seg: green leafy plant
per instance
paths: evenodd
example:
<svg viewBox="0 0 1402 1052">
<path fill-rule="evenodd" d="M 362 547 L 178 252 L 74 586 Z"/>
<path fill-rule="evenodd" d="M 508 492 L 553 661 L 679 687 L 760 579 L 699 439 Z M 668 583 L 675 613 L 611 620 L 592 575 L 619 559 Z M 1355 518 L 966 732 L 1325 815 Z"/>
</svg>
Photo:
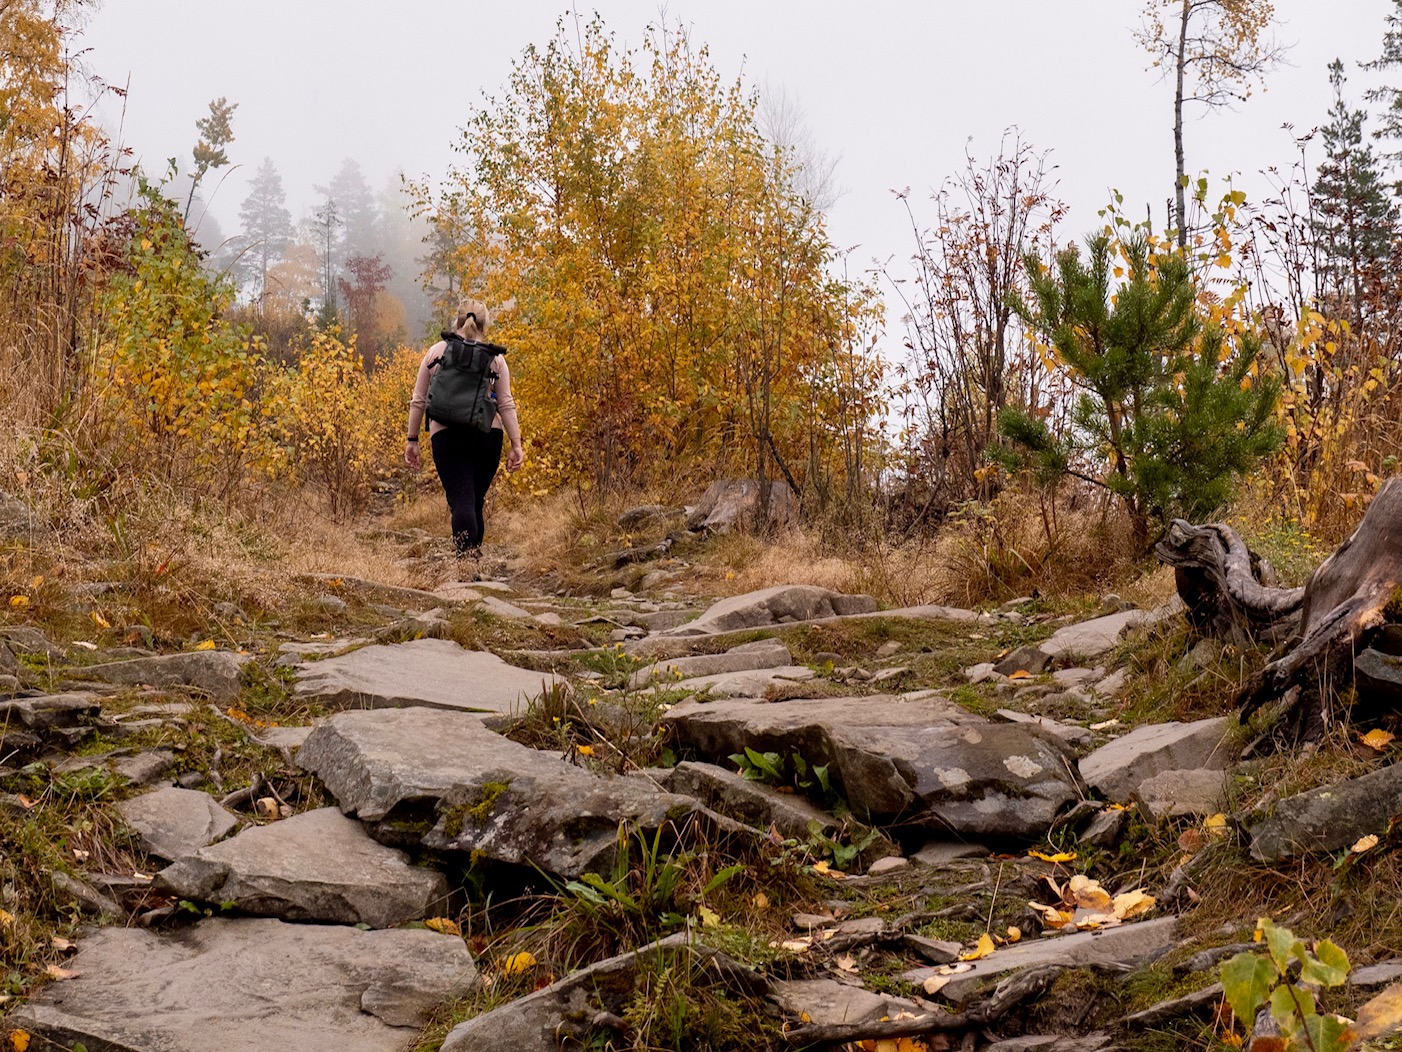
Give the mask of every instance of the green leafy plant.
<svg viewBox="0 0 1402 1052">
<path fill-rule="evenodd" d="M 825 800 L 834 796 L 827 765 L 810 764 L 801 754 L 794 752 L 787 761 L 777 752 L 760 752 L 747 746 L 743 752 L 730 754 L 728 758 L 737 765 L 742 776 L 749 780 L 775 786 L 789 786 L 804 790 L 818 789 Z"/>
<path fill-rule="evenodd" d="M 1246 1039 L 1232 1030 L 1220 1035 L 1226 1043 L 1239 1047 L 1247 1041 L 1254 1052 L 1347 1052 L 1365 1041 L 1384 1036 L 1402 1027 L 1402 984 L 1394 984 L 1361 1007 L 1356 1021 L 1320 1009 L 1322 992 L 1345 985 L 1351 968 L 1345 951 L 1328 939 L 1309 945 L 1267 918 L 1259 919 L 1257 935 L 1267 949 L 1267 954 L 1241 953 L 1226 961 L 1221 970 L 1224 995 L 1239 1022 L 1249 1031 Z M 1258 1013 L 1267 1006 L 1272 1027 L 1278 1034 L 1258 1032 Z"/>
</svg>

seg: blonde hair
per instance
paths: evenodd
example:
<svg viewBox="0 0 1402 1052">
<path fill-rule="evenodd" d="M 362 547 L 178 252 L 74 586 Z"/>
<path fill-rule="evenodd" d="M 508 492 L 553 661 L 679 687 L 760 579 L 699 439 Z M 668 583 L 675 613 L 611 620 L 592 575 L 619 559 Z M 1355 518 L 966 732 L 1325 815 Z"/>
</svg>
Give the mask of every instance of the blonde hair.
<svg viewBox="0 0 1402 1052">
<path fill-rule="evenodd" d="M 491 322 L 491 313 L 482 301 L 471 298 L 462 298 L 457 305 L 454 328 L 470 340 L 475 340 L 484 335 Z"/>
</svg>

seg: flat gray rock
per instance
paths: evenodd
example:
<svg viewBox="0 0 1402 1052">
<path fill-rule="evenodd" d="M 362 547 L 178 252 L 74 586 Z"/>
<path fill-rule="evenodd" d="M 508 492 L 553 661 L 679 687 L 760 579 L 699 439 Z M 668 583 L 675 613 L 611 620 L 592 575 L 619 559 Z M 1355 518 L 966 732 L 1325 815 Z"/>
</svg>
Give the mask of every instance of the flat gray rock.
<svg viewBox="0 0 1402 1052">
<path fill-rule="evenodd" d="M 1069 968 L 1119 965 L 1157 956 L 1176 945 L 1178 922 L 1175 917 L 1162 917 L 1106 928 L 1026 941 L 997 949 L 990 956 L 971 962 L 972 968 L 952 975 L 938 993 L 951 1002 L 961 1002 L 975 994 L 985 982 L 999 975 L 1045 965 L 1062 965 Z M 935 967 L 911 969 L 902 976 L 917 985 L 939 973 Z"/>
<path fill-rule="evenodd" d="M 1087 785 L 1098 790 L 1110 801 L 1128 804 L 1143 781 L 1164 771 L 1207 768 L 1226 769 L 1233 758 L 1228 735 L 1230 723 L 1225 716 L 1187 723 L 1173 722 L 1141 726 L 1095 750 L 1080 761 L 1080 773 Z"/>
<path fill-rule="evenodd" d="M 1063 665 L 1073 661 L 1097 657 L 1114 648 L 1130 630 L 1153 621 L 1156 616 L 1151 612 L 1132 608 L 1059 628 L 1052 636 L 1038 644 L 1039 649 L 1057 663 Z"/>
<path fill-rule="evenodd" d="M 180 859 L 220 839 L 237 827 L 239 819 L 223 807 L 207 793 L 174 787 L 166 787 L 125 800 L 117 806 L 126 824 L 139 834 L 141 848 L 148 854 L 170 861 Z"/>
<path fill-rule="evenodd" d="M 670 686 L 677 690 L 698 693 L 704 692 L 716 698 L 754 698 L 763 696 L 768 688 L 811 680 L 817 675 L 807 666 L 784 666 L 695 677 L 674 682 Z"/>
<path fill-rule="evenodd" d="M 523 712 L 528 702 L 558 681 L 553 674 L 533 672 L 507 664 L 493 654 L 483 651 L 468 651 L 451 640 L 424 639 L 401 643 L 364 647 L 344 655 L 306 663 L 298 667 L 295 694 L 298 699 L 333 709 L 358 708 L 388 708 L 414 706 L 507 714 Z"/>
<path fill-rule="evenodd" d="M 1059 811 L 1078 798 L 1079 788 L 1068 768 L 1069 757 L 1064 745 L 1038 728 L 1012 724 L 994 724 L 938 696 L 908 700 L 882 694 L 874 697 L 795 700 L 772 704 L 748 700 L 683 703 L 663 717 L 680 746 L 717 761 L 745 748 L 801 755 L 808 764 L 827 764 L 834 787 L 844 795 L 855 813 L 965 835 L 1024 838 L 1042 836 Z"/>
<path fill-rule="evenodd" d="M 1228 772 L 1220 769 L 1167 770 L 1144 780 L 1137 789 L 1136 795 L 1142 808 L 1155 822 L 1172 817 L 1206 817 L 1223 811 Z"/>
<path fill-rule="evenodd" d="M 1271 816 L 1250 826 L 1251 854 L 1258 860 L 1272 862 L 1307 853 L 1336 851 L 1350 846 L 1365 834 L 1385 834 L 1393 816 L 1402 813 L 1402 764 L 1392 764 L 1359 777 L 1330 784 L 1278 801 Z"/>
<path fill-rule="evenodd" d="M 709 654 L 675 658 L 638 669 L 629 678 L 629 688 L 638 689 L 657 679 L 667 682 L 698 677 L 773 668 L 793 665 L 793 659 L 788 647 L 777 640 L 763 640 L 753 644 L 745 644 L 720 654 Z"/>
<path fill-rule="evenodd" d="M 732 597 L 716 603 L 693 621 L 670 631 L 674 635 L 699 635 L 813 620 L 837 616 L 877 611 L 877 601 L 868 595 L 847 595 L 816 586 L 802 585 L 780 585 Z"/>
<path fill-rule="evenodd" d="M 253 657 L 227 651 L 207 650 L 131 659 L 68 669 L 66 674 L 72 678 L 126 685 L 146 685 L 163 688 L 191 687 L 204 692 L 216 701 L 224 702 L 236 700 L 244 684 L 244 672 Z"/>
<path fill-rule="evenodd" d="M 712 764 L 684 761 L 662 775 L 662 784 L 669 791 L 695 798 L 722 814 L 762 830 L 774 827 L 782 837 L 807 838 L 813 823 L 820 830 L 831 830 L 837 824 L 833 816 L 802 797 L 789 793 L 782 793 L 770 786 L 746 779 L 732 770 Z"/>
<path fill-rule="evenodd" d="M 78 977 L 46 986 L 6 1020 L 64 1049 L 82 1041 L 92 1052 L 265 1052 L 274 1049 L 302 1052 L 401 1052 L 413 1046 L 434 1008 L 471 990 L 477 971 L 462 939 L 425 930 L 364 931 L 349 927 L 296 924 L 261 918 L 213 919 L 165 935 L 138 928 L 105 927 L 80 940 L 79 954 L 65 963 Z"/>
<path fill-rule="evenodd" d="M 0 732 L 19 726 L 32 730 L 46 730 L 58 727 L 74 727 L 85 718 L 96 716 L 100 711 L 101 705 L 98 696 L 90 693 L 77 692 L 0 701 Z"/>
<path fill-rule="evenodd" d="M 563 761 L 559 756 L 522 746 L 490 731 L 469 715 L 422 708 L 341 713 L 316 726 L 297 756 L 297 764 L 319 776 L 345 812 L 359 816 L 381 842 L 466 853 L 479 852 L 496 861 L 535 865 L 568 878 L 608 870 L 617 854 L 618 823 L 626 821 L 648 831 L 693 813 L 699 806 L 696 800 L 666 792 L 646 780 L 604 776 Z"/>
<path fill-rule="evenodd" d="M 250 827 L 235 837 L 185 856 L 156 875 L 156 889 L 190 900 L 220 904 L 230 902 L 244 912 L 295 920 L 368 925 L 373 928 L 387 928 L 443 910 L 449 889 L 442 873 L 411 865 L 403 853 L 375 842 L 358 822 L 343 816 L 336 808 L 321 808 L 264 826 Z"/>
<path fill-rule="evenodd" d="M 494 596 L 489 595 L 482 598 L 478 608 L 495 616 L 511 620 L 523 620 L 530 619 L 534 616 L 531 612 L 516 605 Z"/>
<path fill-rule="evenodd" d="M 779 980 L 772 983 L 773 999 L 787 1016 L 797 1020 L 807 1015 L 804 1025 L 823 1025 L 867 1023 L 894 1017 L 903 1010 L 919 1016 L 924 1013 L 920 1007 L 908 999 L 875 993 L 859 987 L 829 979 Z"/>
</svg>

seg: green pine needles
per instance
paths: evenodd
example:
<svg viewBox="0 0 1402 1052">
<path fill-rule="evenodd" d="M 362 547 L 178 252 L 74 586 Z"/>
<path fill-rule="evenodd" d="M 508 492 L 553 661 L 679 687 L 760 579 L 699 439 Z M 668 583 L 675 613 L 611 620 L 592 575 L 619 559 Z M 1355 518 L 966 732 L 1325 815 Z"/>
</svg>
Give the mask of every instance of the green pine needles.
<svg viewBox="0 0 1402 1052">
<path fill-rule="evenodd" d="M 1273 414 L 1280 385 L 1275 377 L 1258 373 L 1259 341 L 1245 330 L 1229 337 L 1204 312 L 1195 275 L 1182 253 L 1159 250 L 1138 230 L 1121 240 L 1102 233 L 1088 237 L 1085 253 L 1074 247 L 1059 253 L 1050 269 L 1029 258 L 1030 297 L 1016 301 L 1017 311 L 1047 347 L 1048 358 L 1081 390 L 1070 428 L 1055 436 L 1042 420 L 1015 408 L 1000 415 L 1000 432 L 1006 444 L 994 454 L 1007 468 L 1030 471 L 1042 486 L 1069 475 L 1107 488 L 1123 500 L 1141 537 L 1175 517 L 1204 518 L 1228 505 L 1237 479 L 1278 446 L 1283 436 Z"/>
</svg>

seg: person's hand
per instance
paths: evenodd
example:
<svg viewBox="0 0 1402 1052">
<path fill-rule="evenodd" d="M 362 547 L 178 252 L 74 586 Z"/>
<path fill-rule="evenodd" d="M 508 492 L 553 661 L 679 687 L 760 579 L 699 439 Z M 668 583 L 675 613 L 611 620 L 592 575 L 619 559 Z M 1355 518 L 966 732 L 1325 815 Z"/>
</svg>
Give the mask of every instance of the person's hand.
<svg viewBox="0 0 1402 1052">
<path fill-rule="evenodd" d="M 411 468 L 416 469 L 420 468 L 421 464 L 421 458 L 419 444 L 418 442 L 406 442 L 404 457 L 405 461 Z"/>
<path fill-rule="evenodd" d="M 523 447 L 519 446 L 513 446 L 508 454 L 506 462 L 506 467 L 508 471 L 514 471 L 518 469 L 523 465 L 525 458 Z"/>
</svg>

